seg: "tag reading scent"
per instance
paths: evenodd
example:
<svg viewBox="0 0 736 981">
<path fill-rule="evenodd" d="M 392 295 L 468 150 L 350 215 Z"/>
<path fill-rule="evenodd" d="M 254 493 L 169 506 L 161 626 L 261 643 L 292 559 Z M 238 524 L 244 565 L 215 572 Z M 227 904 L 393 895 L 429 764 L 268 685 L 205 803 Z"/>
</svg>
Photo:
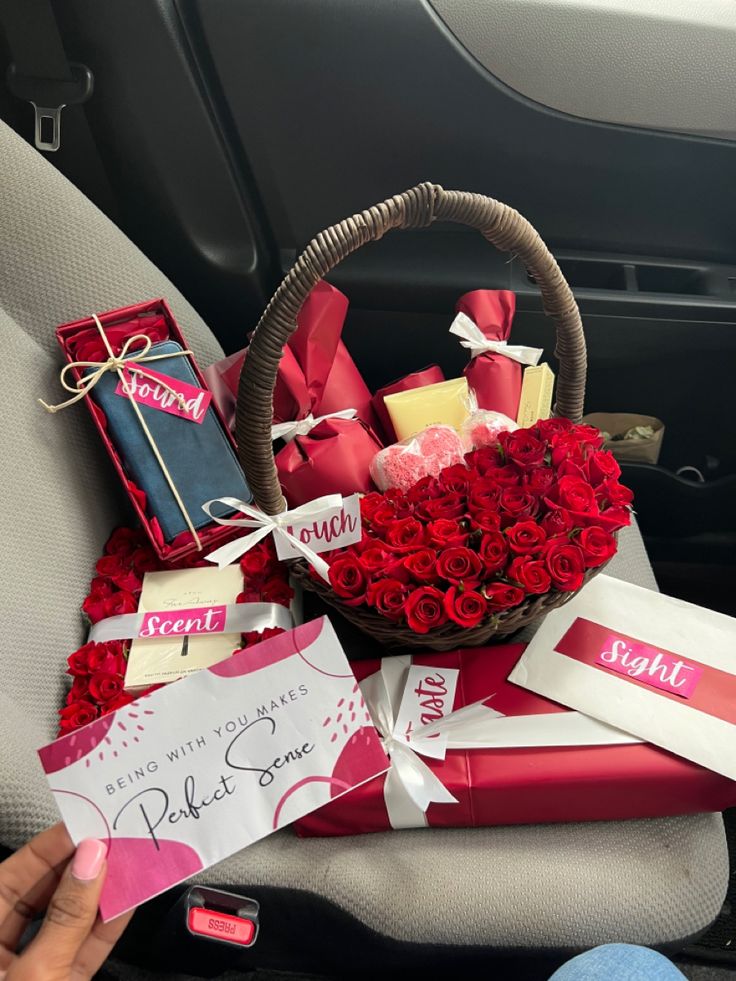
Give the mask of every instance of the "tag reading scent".
<svg viewBox="0 0 736 981">
<path fill-rule="evenodd" d="M 213 395 L 205 389 L 154 371 L 146 366 L 145 373 L 131 371 L 127 368 L 122 369 L 129 394 L 136 402 L 200 424 L 203 422 Z M 128 397 L 122 381 L 118 381 L 115 393 L 123 397 Z M 173 395 L 169 388 L 184 398 L 183 404 Z"/>
<path fill-rule="evenodd" d="M 216 605 L 214 606 L 149 612 L 145 613 L 138 635 L 141 638 L 152 638 L 216 633 L 225 631 L 227 605 Z"/>
</svg>

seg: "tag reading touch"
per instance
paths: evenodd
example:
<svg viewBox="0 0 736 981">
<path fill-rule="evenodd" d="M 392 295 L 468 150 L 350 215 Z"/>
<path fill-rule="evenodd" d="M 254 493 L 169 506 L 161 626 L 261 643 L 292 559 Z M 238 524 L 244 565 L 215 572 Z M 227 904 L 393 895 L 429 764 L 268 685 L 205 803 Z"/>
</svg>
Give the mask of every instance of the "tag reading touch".
<svg viewBox="0 0 736 981">
<path fill-rule="evenodd" d="M 331 551 L 360 541 L 362 534 L 360 507 L 360 496 L 356 494 L 344 499 L 341 507 L 326 509 L 317 516 L 290 524 L 286 530 L 316 553 Z M 302 557 L 300 552 L 280 536 L 274 535 L 277 557 L 282 560 Z"/>
</svg>

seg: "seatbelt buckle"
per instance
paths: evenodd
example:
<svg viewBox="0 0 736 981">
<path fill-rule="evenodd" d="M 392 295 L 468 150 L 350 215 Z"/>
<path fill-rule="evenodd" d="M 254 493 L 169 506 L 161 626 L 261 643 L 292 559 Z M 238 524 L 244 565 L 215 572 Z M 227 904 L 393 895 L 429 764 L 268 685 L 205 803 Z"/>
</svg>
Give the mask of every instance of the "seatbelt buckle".
<svg viewBox="0 0 736 981">
<path fill-rule="evenodd" d="M 242 948 L 252 947 L 258 937 L 260 905 L 256 900 L 220 890 L 202 886 L 194 886 L 189 889 L 184 899 L 185 925 L 190 935 Z"/>
<path fill-rule="evenodd" d="M 61 126 L 61 112 L 68 105 L 80 104 L 88 100 L 94 89 L 94 77 L 92 71 L 81 63 L 71 62 L 69 66 L 73 77 L 69 80 L 49 79 L 23 75 L 18 72 L 14 63 L 8 67 L 6 79 L 8 87 L 13 95 L 28 102 L 33 106 L 35 115 L 34 140 L 36 148 L 45 152 L 55 152 L 60 148 Z"/>
</svg>

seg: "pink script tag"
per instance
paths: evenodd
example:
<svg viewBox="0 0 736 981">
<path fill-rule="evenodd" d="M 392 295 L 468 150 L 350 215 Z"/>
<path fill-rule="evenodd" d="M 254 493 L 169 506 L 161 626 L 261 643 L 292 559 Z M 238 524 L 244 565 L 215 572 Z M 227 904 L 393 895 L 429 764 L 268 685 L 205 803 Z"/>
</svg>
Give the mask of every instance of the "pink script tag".
<svg viewBox="0 0 736 981">
<path fill-rule="evenodd" d="M 213 606 L 152 612 L 145 613 L 137 636 L 141 638 L 159 638 L 175 636 L 206 634 L 224 632 L 226 623 L 226 604 Z"/>
<path fill-rule="evenodd" d="M 640 642 L 633 642 L 611 634 L 606 639 L 602 650 L 596 659 L 596 664 L 663 691 L 686 698 L 691 697 L 703 672 L 703 667 L 690 663 L 683 659 Z"/>
<path fill-rule="evenodd" d="M 203 422 L 213 395 L 205 389 L 154 371 L 146 365 L 143 367 L 144 373 L 123 368 L 126 384 L 133 399 L 139 403 L 200 424 Z M 184 398 L 184 406 L 161 384 L 163 382 Z M 114 391 L 122 397 L 128 397 L 121 380 Z"/>
</svg>

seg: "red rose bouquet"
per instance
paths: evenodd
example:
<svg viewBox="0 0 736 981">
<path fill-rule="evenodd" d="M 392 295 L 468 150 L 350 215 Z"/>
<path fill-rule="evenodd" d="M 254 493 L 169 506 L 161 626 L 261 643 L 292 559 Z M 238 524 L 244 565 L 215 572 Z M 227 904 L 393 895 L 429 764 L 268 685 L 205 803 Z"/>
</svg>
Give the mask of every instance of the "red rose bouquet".
<svg viewBox="0 0 736 981">
<path fill-rule="evenodd" d="M 494 633 L 507 633 L 565 601 L 613 556 L 617 547 L 616 532 L 630 521 L 631 492 L 619 483 L 620 469 L 611 452 L 601 451 L 602 436 L 595 428 L 557 418 L 541 421 L 531 428 L 501 433 L 497 443 L 466 454 L 464 463 L 443 469 L 437 477 L 426 477 L 404 492 L 395 489 L 362 497 L 361 508 L 364 532 L 360 543 L 327 554 L 331 590 L 312 579 L 310 585 L 364 630 L 389 643 L 429 646 L 445 649 L 485 642 Z"/>
<path fill-rule="evenodd" d="M 144 574 L 149 571 L 210 565 L 197 552 L 177 562 L 163 562 L 158 559 L 145 534 L 139 530 L 118 527 L 107 542 L 103 555 L 96 564 L 96 575 L 81 609 L 90 625 L 113 615 L 137 612 Z M 123 687 L 130 641 L 115 640 L 102 643 L 88 642 L 69 656 L 67 672 L 72 678 L 72 685 L 66 697 L 65 705 L 60 711 L 60 737 L 154 690 L 160 685 L 135 694 L 126 693 Z M 285 568 L 277 559 L 271 538 L 260 542 L 241 558 L 243 589 L 236 602 L 270 602 L 289 607 L 293 596 Z M 278 626 L 241 635 L 241 650 L 283 631 Z"/>
</svg>

